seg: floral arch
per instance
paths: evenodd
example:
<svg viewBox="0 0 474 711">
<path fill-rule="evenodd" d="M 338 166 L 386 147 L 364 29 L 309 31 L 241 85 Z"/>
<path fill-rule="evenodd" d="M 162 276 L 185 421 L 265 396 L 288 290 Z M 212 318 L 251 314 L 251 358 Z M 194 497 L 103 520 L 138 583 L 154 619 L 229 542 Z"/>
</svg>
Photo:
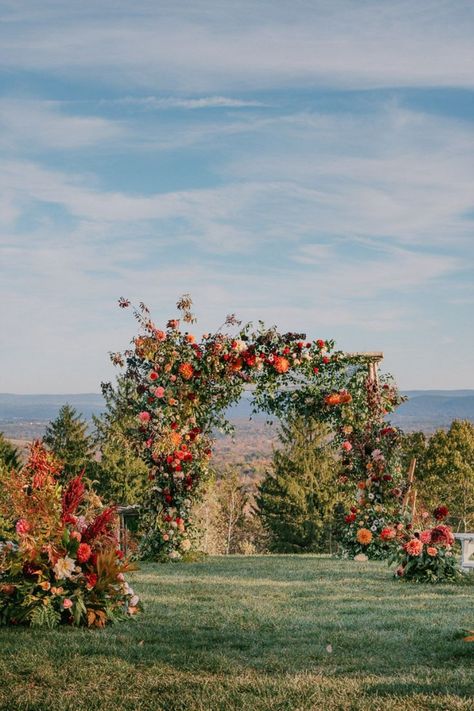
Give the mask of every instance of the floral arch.
<svg viewBox="0 0 474 711">
<path fill-rule="evenodd" d="M 179 318 L 169 320 L 164 330 L 156 326 L 144 304 L 133 310 L 140 329 L 128 351 L 111 354 L 112 361 L 124 369 L 123 376 L 132 384 L 130 405 L 134 413 L 134 424 L 130 434 L 149 469 L 150 486 L 142 513 L 143 542 L 141 551 L 145 557 L 178 559 L 193 547 L 192 508 L 208 471 L 215 429 L 229 432 L 232 428 L 226 418 L 227 407 L 238 401 L 245 387 L 253 385 L 253 408 L 278 418 L 296 414 L 319 419 L 330 427 L 341 453 L 339 479 L 340 485 L 358 491 L 353 506 L 346 514 L 342 536 L 344 547 L 352 554 L 362 551 L 376 557 L 384 552 L 383 527 L 399 518 L 402 493 L 401 470 L 397 455 L 399 431 L 386 422 L 386 416 L 402 401 L 389 375 L 379 378 L 376 365 L 382 354 L 346 354 L 335 349 L 335 342 L 321 339 L 308 341 L 304 334 L 280 333 L 273 327 L 241 325 L 234 315 L 228 316 L 220 329 L 203 335 L 199 341 L 182 324 L 195 324 L 190 296 L 186 295 L 177 304 Z M 122 297 L 118 304 L 123 308 L 130 308 L 130 302 Z M 225 333 L 225 329 L 235 329 L 234 334 Z"/>
</svg>

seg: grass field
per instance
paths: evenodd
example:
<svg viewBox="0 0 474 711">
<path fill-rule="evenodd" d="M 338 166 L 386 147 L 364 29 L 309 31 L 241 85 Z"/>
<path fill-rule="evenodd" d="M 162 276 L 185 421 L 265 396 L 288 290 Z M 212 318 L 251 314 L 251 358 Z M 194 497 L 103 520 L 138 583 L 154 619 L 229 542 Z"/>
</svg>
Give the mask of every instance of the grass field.
<svg viewBox="0 0 474 711">
<path fill-rule="evenodd" d="M 132 582 L 147 607 L 141 618 L 100 631 L 75 630 L 39 631 L 0 628 L 0 709 L 38 711 L 159 711 L 302 710 L 363 709 L 416 711 L 426 709 L 472 709 L 474 693 L 474 645 L 461 641 L 462 631 L 474 627 L 474 587 L 416 586 L 394 581 L 383 564 L 333 560 L 318 556 L 218 557 L 202 563 L 163 566 L 146 564 Z"/>
</svg>

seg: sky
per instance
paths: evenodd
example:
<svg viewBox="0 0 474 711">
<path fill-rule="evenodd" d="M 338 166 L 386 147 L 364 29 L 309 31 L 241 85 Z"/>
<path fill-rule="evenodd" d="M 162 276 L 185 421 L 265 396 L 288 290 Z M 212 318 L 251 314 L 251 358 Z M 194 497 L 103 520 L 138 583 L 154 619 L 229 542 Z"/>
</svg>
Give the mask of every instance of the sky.
<svg viewBox="0 0 474 711">
<path fill-rule="evenodd" d="M 384 369 L 394 374 L 401 388 L 473 388 L 474 82 L 474 3 L 470 0 L 133 0 L 0 0 L 0 391 L 22 393 L 98 392 L 101 381 L 115 377 L 107 352 L 126 349 L 137 328 L 131 314 L 116 307 L 119 296 L 148 303 L 157 324 L 175 315 L 175 303 L 182 293 L 191 293 L 198 318 L 196 335 L 219 326 L 228 313 L 307 334 L 308 338 L 334 338 L 339 348 L 349 351 L 385 351 Z"/>
</svg>

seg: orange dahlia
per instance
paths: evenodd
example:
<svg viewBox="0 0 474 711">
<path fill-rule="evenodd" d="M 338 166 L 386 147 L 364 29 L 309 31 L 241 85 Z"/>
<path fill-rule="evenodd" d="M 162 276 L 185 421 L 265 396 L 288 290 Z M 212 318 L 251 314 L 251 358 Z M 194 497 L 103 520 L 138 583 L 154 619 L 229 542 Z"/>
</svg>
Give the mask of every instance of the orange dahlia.
<svg viewBox="0 0 474 711">
<path fill-rule="evenodd" d="M 186 363 L 182 363 L 179 367 L 179 372 L 182 377 L 186 380 L 190 380 L 193 376 L 194 372 L 194 370 L 193 366 L 189 363 L 185 362 Z"/>
<path fill-rule="evenodd" d="M 279 356 L 275 356 L 273 363 L 273 366 L 276 371 L 281 374 L 286 373 L 289 369 L 290 365 L 289 361 L 285 357 Z"/>
<path fill-rule="evenodd" d="M 338 393 L 332 393 L 328 395 L 324 398 L 324 400 L 325 404 L 331 406 L 339 405 L 341 402 L 340 394 Z"/>
<path fill-rule="evenodd" d="M 419 539 L 415 538 L 406 543 L 404 547 L 407 553 L 412 556 L 418 556 L 422 553 L 423 547 L 423 543 Z"/>
<path fill-rule="evenodd" d="M 360 528 L 357 533 L 357 540 L 360 544 L 364 545 L 368 545 L 371 543 L 373 536 L 371 531 L 365 528 Z"/>
</svg>

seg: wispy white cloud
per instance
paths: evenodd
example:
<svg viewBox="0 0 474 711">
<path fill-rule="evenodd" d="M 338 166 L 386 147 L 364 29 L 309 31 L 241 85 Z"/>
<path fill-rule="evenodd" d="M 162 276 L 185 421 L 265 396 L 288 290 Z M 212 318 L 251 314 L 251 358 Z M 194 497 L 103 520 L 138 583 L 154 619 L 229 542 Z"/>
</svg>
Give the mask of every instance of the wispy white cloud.
<svg viewBox="0 0 474 711">
<path fill-rule="evenodd" d="M 103 100 L 101 103 L 108 105 L 112 104 L 118 106 L 131 106 L 151 110 L 174 109 L 183 109 L 187 110 L 202 109 L 227 108 L 247 108 L 264 107 L 268 104 L 254 100 L 246 100 L 220 96 L 208 96 L 196 98 L 162 97 L 152 96 L 128 96 L 117 99 L 109 100 Z"/>
<path fill-rule="evenodd" d="M 61 102 L 22 99 L 0 98 L 0 148 L 10 151 L 15 150 L 19 152 L 49 149 L 77 149 L 118 140 L 124 133 L 124 129 L 116 122 L 96 116 L 83 116 L 64 113 Z"/>
<path fill-rule="evenodd" d="M 74 73 L 87 74 L 92 70 L 103 79 L 121 85 L 149 86 L 188 91 L 219 91 L 228 87 L 255 88 L 282 86 L 329 86 L 347 88 L 441 86 L 472 87 L 474 83 L 472 29 L 474 22 L 474 7 L 470 1 L 419 0 L 416 4 L 407 0 L 384 3 L 373 0 L 330 2 L 326 0 L 303 0 L 290 4 L 283 0 L 243 1 L 233 5 L 212 0 L 189 3 L 111 3 L 106 0 L 80 6 L 50 0 L 41 4 L 41 12 L 24 0 L 6 8 L 4 15 L 4 37 L 0 58 L 3 66 L 48 71 L 55 74 Z"/>
</svg>

